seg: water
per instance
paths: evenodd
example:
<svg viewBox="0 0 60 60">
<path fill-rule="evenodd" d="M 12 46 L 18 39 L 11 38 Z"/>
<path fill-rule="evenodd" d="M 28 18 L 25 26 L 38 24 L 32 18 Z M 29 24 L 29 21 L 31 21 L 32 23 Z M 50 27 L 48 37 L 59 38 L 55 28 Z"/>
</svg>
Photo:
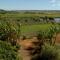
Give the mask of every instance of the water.
<svg viewBox="0 0 60 60">
<path fill-rule="evenodd" d="M 55 22 L 58 22 L 56 23 L 60 22 L 60 18 L 54 18 Z"/>
</svg>

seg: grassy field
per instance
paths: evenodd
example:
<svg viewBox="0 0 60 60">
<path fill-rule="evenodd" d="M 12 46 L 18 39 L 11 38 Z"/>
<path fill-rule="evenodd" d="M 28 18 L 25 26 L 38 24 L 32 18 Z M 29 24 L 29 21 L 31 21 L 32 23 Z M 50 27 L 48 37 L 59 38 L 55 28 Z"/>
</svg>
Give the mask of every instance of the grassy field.
<svg viewBox="0 0 60 60">
<path fill-rule="evenodd" d="M 36 33 L 36 31 L 45 30 L 49 28 L 52 24 L 39 24 L 35 25 L 36 24 L 32 25 L 25 25 L 21 26 L 21 31 L 22 33 L 33 32 L 35 31 Z"/>
<path fill-rule="evenodd" d="M 32 13 L 33 14 L 29 13 L 8 13 L 4 14 L 0 14 L 1 17 L 16 17 L 14 18 L 23 17 L 37 17 L 35 16 L 44 17 L 44 16 L 51 17 L 60 17 L 60 13 L 34 13 L 36 14 Z"/>
<path fill-rule="evenodd" d="M 52 25 L 53 24 L 49 23 L 47 24 L 38 24 L 30 25 L 26 25 L 20 26 L 21 32 L 22 35 L 27 33 L 27 34 L 31 33 L 35 33 L 41 31 L 47 31 Z M 54 24 L 57 26 L 58 28 L 58 24 Z M 54 26 L 55 25 L 53 25 L 53 26 Z"/>
</svg>

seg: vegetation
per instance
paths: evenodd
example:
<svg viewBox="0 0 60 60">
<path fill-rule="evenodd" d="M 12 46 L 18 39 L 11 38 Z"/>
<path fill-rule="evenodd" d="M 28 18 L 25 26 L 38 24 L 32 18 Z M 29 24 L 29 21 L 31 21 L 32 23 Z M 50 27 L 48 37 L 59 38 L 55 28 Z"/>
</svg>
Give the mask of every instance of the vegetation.
<svg viewBox="0 0 60 60">
<path fill-rule="evenodd" d="M 41 42 L 41 46 L 38 47 L 41 47 L 42 46 L 41 50 L 42 49 L 41 53 L 43 53 L 41 55 L 37 53 L 36 52 L 37 55 L 32 56 L 32 59 L 34 60 L 38 60 L 36 59 L 40 60 L 38 59 L 45 60 L 50 60 L 48 59 L 52 60 L 56 60 L 54 59 L 58 60 L 58 55 L 59 57 L 58 53 L 60 52 L 59 50 L 60 49 L 56 47 L 59 47 L 55 45 L 56 39 L 57 34 L 60 33 L 60 23 L 56 23 L 54 19 L 54 18 L 59 17 L 60 17 L 60 11 L 59 13 L 57 12 L 52 12 L 54 13 L 50 12 L 49 13 L 45 12 L 47 13 L 43 12 L 44 13 L 40 12 L 29 12 L 23 11 L 25 12 L 21 12 L 15 11 L 17 12 L 9 11 L 11 12 L 2 10 L 0 12 L 0 60 L 18 60 L 17 55 L 17 51 L 18 51 L 20 47 L 17 42 L 18 40 L 18 43 L 20 39 L 23 35 L 23 40 L 26 39 L 26 36 L 30 36 L 28 37 L 32 36 L 36 36 L 39 41 Z"/>
<path fill-rule="evenodd" d="M 15 50 L 16 50 L 16 48 L 12 46 L 11 45 L 11 44 L 6 42 L 0 41 L 0 60 L 16 60 L 17 58 L 17 54 Z"/>
<path fill-rule="evenodd" d="M 33 57 L 32 55 L 32 60 L 59 60 L 59 56 L 58 53 L 59 53 L 55 46 L 50 46 L 49 44 L 45 44 L 43 47 L 43 48 L 40 54 L 38 54 L 36 53 Z"/>
</svg>

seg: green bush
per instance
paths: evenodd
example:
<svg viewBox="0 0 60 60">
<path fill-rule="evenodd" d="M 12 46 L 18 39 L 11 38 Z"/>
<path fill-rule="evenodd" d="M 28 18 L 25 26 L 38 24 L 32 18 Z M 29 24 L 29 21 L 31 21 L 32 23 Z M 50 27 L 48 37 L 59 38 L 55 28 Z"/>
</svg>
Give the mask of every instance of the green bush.
<svg viewBox="0 0 60 60">
<path fill-rule="evenodd" d="M 0 41 L 0 60 L 16 60 L 17 58 L 17 52 L 15 50 L 16 48 L 10 45 L 11 44 L 6 42 Z"/>
<path fill-rule="evenodd" d="M 53 46 L 48 45 L 50 44 L 45 44 L 45 46 L 43 46 L 43 48 L 40 54 L 38 54 L 36 53 L 33 57 L 32 55 L 32 60 L 58 60 L 58 53 L 57 49 Z"/>
<path fill-rule="evenodd" d="M 7 20 L 3 21 L 5 20 L 0 20 L 0 40 L 4 41 L 8 41 L 9 42 L 13 45 L 16 45 L 17 41 L 17 40 L 20 36 L 20 23 L 19 23 L 15 21 Z"/>
</svg>

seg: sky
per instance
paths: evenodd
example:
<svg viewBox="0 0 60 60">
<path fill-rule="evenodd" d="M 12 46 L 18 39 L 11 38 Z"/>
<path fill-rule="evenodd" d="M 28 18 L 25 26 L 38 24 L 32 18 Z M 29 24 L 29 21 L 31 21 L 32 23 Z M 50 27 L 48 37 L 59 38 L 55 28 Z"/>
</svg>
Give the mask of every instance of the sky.
<svg viewBox="0 0 60 60">
<path fill-rule="evenodd" d="M 9 10 L 60 10 L 60 0 L 0 0 L 0 9 Z"/>
</svg>

